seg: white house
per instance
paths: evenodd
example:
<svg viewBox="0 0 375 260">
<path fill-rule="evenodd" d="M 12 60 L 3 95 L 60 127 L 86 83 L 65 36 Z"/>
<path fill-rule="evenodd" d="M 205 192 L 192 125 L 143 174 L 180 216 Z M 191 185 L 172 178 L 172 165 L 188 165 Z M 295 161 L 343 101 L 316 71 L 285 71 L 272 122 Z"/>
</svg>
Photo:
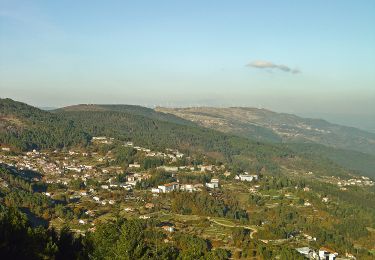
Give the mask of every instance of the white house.
<svg viewBox="0 0 375 260">
<path fill-rule="evenodd" d="M 216 179 L 211 179 L 211 182 L 210 183 L 206 183 L 206 187 L 213 189 L 218 188 L 219 186 L 219 179 L 214 178 Z"/>
<path fill-rule="evenodd" d="M 179 188 L 179 183 L 175 182 L 171 182 L 173 183 L 169 183 L 164 185 L 159 185 L 158 188 L 164 193 L 166 193 L 180 189 Z"/>
<path fill-rule="evenodd" d="M 152 188 L 151 191 L 153 193 L 161 193 L 162 192 L 161 189 L 157 188 Z"/>
<path fill-rule="evenodd" d="M 300 254 L 309 259 L 314 259 L 319 260 L 318 254 L 313 250 L 308 247 L 304 247 L 300 248 L 296 248 L 296 249 Z"/>
<path fill-rule="evenodd" d="M 141 165 L 137 163 L 132 163 L 134 164 L 129 164 L 129 166 L 127 167 L 132 168 L 140 168 L 141 166 Z"/>
<path fill-rule="evenodd" d="M 212 171 L 214 166 L 212 165 L 200 165 L 199 164 L 198 169 L 199 167 L 202 172 L 208 171 Z"/>
<path fill-rule="evenodd" d="M 338 254 L 338 253 L 328 248 L 322 247 L 319 250 L 319 257 L 320 259 L 329 260 L 335 260 Z"/>
<path fill-rule="evenodd" d="M 238 175 L 234 178 L 241 181 L 249 181 L 247 182 L 257 181 L 259 178 L 259 176 L 257 175 L 243 174 L 239 174 L 241 175 Z"/>
</svg>

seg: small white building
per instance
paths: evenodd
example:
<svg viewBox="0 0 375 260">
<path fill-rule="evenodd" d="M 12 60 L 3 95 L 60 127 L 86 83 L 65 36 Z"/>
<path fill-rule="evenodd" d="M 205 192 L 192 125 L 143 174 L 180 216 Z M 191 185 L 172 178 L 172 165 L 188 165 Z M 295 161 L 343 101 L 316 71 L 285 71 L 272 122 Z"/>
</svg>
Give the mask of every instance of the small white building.
<svg viewBox="0 0 375 260">
<path fill-rule="evenodd" d="M 151 191 L 153 193 L 160 193 L 163 191 L 161 189 L 157 188 L 152 188 Z"/>
<path fill-rule="evenodd" d="M 212 178 L 210 183 L 206 183 L 206 187 L 213 189 L 218 188 L 219 186 L 219 179 L 214 178 L 213 180 Z"/>
<path fill-rule="evenodd" d="M 312 249 L 311 249 L 308 247 L 303 247 L 301 248 L 296 248 L 296 249 L 300 254 L 309 259 L 314 259 L 319 260 L 318 254 Z"/>
<path fill-rule="evenodd" d="M 167 192 L 175 191 L 179 189 L 179 183 L 175 182 L 171 182 L 173 183 L 169 183 L 164 185 L 159 185 L 158 188 L 159 189 L 164 193 L 169 193 Z"/>
<path fill-rule="evenodd" d="M 188 192 L 192 192 L 196 191 L 196 189 L 193 184 L 184 184 L 180 186 L 180 190 Z"/>
<path fill-rule="evenodd" d="M 260 178 L 259 177 L 258 175 L 245 174 L 242 174 L 238 175 L 234 178 L 241 181 L 247 181 L 249 182 L 256 181 Z"/>
<path fill-rule="evenodd" d="M 335 260 L 338 254 L 338 253 L 328 248 L 322 247 L 319 250 L 319 257 L 320 259 L 329 260 Z"/>
<path fill-rule="evenodd" d="M 141 165 L 135 162 L 136 163 L 130 164 L 127 166 L 130 168 L 140 168 L 141 166 Z"/>
<path fill-rule="evenodd" d="M 79 220 L 79 224 L 83 224 L 82 225 L 86 224 L 86 221 L 81 219 Z"/>
<path fill-rule="evenodd" d="M 200 168 L 201 172 L 212 171 L 213 171 L 214 166 L 212 165 L 199 165 L 198 168 Z"/>
<path fill-rule="evenodd" d="M 127 147 L 133 147 L 133 142 L 126 142 L 125 145 Z"/>
</svg>

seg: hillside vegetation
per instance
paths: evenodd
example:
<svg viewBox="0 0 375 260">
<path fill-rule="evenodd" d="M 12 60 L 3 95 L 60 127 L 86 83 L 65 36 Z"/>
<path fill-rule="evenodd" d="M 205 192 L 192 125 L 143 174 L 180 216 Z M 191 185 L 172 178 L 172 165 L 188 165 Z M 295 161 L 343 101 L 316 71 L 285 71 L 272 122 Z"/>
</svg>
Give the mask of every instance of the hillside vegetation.
<svg viewBox="0 0 375 260">
<path fill-rule="evenodd" d="M 347 149 L 375 155 L 375 134 L 351 127 L 348 127 L 330 123 L 324 120 L 303 118 L 294 115 L 282 113 L 276 113 L 265 109 L 261 109 L 240 107 L 222 108 L 204 107 L 182 108 L 163 108 L 159 107 L 156 111 L 172 114 L 191 121 L 203 126 L 220 131 L 258 140 L 274 142 L 287 142 L 310 143 L 321 144 L 332 147 L 342 149 Z"/>
<path fill-rule="evenodd" d="M 125 141 L 130 140 L 140 145 L 156 148 L 177 148 L 194 157 L 209 157 L 215 161 L 229 163 L 239 170 L 247 170 L 255 172 L 262 172 L 279 173 L 282 165 L 289 167 L 303 167 L 319 168 L 320 175 L 342 175 L 350 172 L 327 160 L 318 160 L 309 155 L 302 155 L 285 146 L 259 142 L 198 126 L 186 124 L 184 120 L 178 121 L 175 117 L 156 112 L 150 109 L 134 106 L 77 106 L 58 110 L 53 113 L 40 110 L 22 103 L 13 101 L 9 99 L 1 99 L 1 126 L 0 142 L 9 145 L 25 150 L 30 149 L 57 149 L 75 146 L 87 146 L 92 136 L 104 135 Z M 12 121 L 7 119 L 12 117 Z"/>
<path fill-rule="evenodd" d="M 55 114 L 27 105 L 23 103 L 14 101 L 10 99 L 0 99 L 0 144 L 9 144 L 23 150 L 51 148 L 63 148 L 69 146 L 79 145 L 83 146 L 87 145 L 91 138 L 90 135 L 83 131 L 72 121 Z"/>
</svg>

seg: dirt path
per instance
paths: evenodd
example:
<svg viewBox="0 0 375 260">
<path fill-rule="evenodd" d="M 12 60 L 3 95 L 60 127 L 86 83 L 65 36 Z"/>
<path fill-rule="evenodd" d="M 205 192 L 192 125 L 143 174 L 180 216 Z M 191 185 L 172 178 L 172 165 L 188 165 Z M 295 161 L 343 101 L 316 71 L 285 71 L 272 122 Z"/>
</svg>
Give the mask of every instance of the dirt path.
<svg viewBox="0 0 375 260">
<path fill-rule="evenodd" d="M 258 233 L 257 232 L 257 229 L 253 227 L 250 227 L 245 225 L 241 225 L 231 224 L 233 225 L 221 223 L 216 220 L 211 218 L 212 217 L 207 217 L 208 220 L 218 225 L 228 227 L 234 228 L 235 227 L 240 227 L 246 229 L 248 229 L 252 231 L 250 235 L 251 238 L 253 238 L 254 234 Z"/>
</svg>

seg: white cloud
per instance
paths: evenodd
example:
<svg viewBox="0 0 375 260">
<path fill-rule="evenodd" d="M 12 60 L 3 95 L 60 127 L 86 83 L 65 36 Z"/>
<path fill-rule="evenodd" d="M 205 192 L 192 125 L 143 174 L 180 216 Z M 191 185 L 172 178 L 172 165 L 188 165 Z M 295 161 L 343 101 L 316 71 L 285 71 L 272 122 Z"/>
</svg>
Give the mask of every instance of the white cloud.
<svg viewBox="0 0 375 260">
<path fill-rule="evenodd" d="M 285 65 L 281 64 L 276 64 L 272 62 L 261 60 L 256 60 L 246 65 L 246 66 L 261 69 L 277 69 L 285 72 L 289 72 L 295 74 L 300 73 L 300 70 L 296 69 L 293 69 Z"/>
</svg>

